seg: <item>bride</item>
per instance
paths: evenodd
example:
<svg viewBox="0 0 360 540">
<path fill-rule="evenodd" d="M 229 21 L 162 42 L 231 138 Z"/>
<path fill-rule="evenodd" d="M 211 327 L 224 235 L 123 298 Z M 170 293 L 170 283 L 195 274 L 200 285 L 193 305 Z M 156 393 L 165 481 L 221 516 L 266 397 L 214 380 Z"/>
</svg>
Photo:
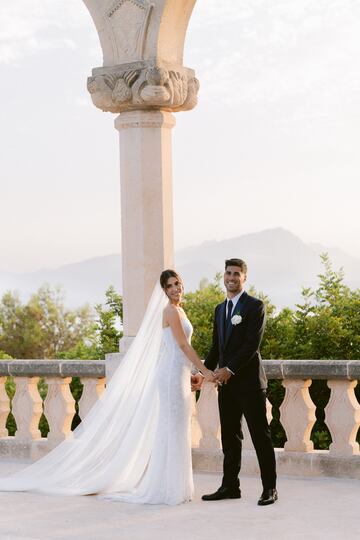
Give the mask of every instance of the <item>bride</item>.
<svg viewBox="0 0 360 540">
<path fill-rule="evenodd" d="M 205 367 L 190 344 L 192 326 L 181 306 L 183 284 L 178 274 L 172 270 L 165 270 L 160 277 L 160 284 L 155 287 L 138 334 L 113 376 L 104 393 L 72 435 L 43 458 L 11 476 L 0 478 L 0 491 L 28 491 L 64 495 L 84 495 L 97 494 L 103 498 L 126 502 L 175 505 L 192 499 L 193 493 L 190 422 L 191 416 L 191 398 L 190 377 L 192 364 L 201 371 L 207 381 L 214 381 L 214 373 Z"/>
</svg>

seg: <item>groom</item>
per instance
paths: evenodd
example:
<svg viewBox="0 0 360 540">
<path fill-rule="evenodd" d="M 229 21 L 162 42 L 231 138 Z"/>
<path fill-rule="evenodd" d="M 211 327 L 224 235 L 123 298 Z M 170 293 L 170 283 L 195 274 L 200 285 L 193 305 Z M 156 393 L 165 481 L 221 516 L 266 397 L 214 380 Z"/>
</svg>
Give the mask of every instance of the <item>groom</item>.
<svg viewBox="0 0 360 540">
<path fill-rule="evenodd" d="M 239 475 L 241 463 L 242 436 L 241 419 L 244 414 L 256 452 L 260 468 L 263 487 L 263 492 L 257 504 L 263 506 L 272 504 L 277 500 L 275 456 L 266 415 L 266 393 L 267 381 L 259 350 L 265 326 L 265 308 L 263 302 L 247 294 L 243 288 L 247 275 L 247 265 L 242 259 L 230 259 L 225 262 L 224 282 L 227 293 L 227 299 L 215 308 L 212 347 L 204 363 L 208 369 L 215 370 L 218 384 L 218 399 L 221 427 L 222 448 L 224 456 L 222 486 L 214 493 L 202 496 L 205 501 L 240 498 Z M 192 377 L 193 389 L 201 388 L 202 378 L 199 374 Z"/>
</svg>

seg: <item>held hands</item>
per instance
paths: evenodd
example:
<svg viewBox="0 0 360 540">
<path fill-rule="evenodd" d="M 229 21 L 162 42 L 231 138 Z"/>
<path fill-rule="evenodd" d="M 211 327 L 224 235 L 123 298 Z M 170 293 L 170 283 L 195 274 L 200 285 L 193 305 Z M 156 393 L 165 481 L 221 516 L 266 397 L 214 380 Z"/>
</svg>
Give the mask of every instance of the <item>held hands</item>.
<svg viewBox="0 0 360 540">
<path fill-rule="evenodd" d="M 203 369 L 202 367 L 202 372 L 204 377 L 207 382 L 216 382 L 216 376 L 214 372 L 204 367 Z"/>
<path fill-rule="evenodd" d="M 225 368 L 217 368 L 214 372 L 205 368 L 202 370 L 203 374 L 199 373 L 191 376 L 191 390 L 194 391 L 200 390 L 204 380 L 214 383 L 215 385 L 219 385 L 226 384 L 231 377 L 231 373 Z"/>
<path fill-rule="evenodd" d="M 215 373 L 212 371 L 204 367 L 202 370 L 202 373 L 198 373 L 194 375 L 191 375 L 191 390 L 194 391 L 200 390 L 204 381 L 215 383 Z"/>
<path fill-rule="evenodd" d="M 220 385 L 228 383 L 227 382 L 231 376 L 232 375 L 230 371 L 229 371 L 225 368 L 219 368 L 215 370 L 215 378 L 214 382 Z"/>
<path fill-rule="evenodd" d="M 191 375 L 191 390 L 194 391 L 200 390 L 204 379 L 203 375 L 200 374 L 202 373 L 196 373 L 198 374 Z"/>
</svg>

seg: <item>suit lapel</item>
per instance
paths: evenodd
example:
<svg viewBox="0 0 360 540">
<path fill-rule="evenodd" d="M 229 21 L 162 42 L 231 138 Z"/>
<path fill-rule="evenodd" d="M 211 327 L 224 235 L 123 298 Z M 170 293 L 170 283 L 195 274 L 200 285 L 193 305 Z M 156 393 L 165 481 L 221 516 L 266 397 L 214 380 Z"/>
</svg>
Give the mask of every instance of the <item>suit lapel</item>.
<svg viewBox="0 0 360 540">
<path fill-rule="evenodd" d="M 237 302 L 233 311 L 233 316 L 238 314 L 242 315 L 242 308 L 245 302 L 247 297 L 247 293 L 244 291 L 241 295 Z M 233 331 L 233 325 L 231 325 L 231 328 L 227 336 L 224 345 L 224 349 L 226 346 L 229 341 Z M 226 307 L 226 303 L 225 301 L 225 305 Z"/>
<path fill-rule="evenodd" d="M 226 304 L 226 299 L 220 306 L 218 313 L 217 322 L 219 335 L 220 337 L 220 343 L 223 350 L 225 346 L 225 324 Z"/>
</svg>

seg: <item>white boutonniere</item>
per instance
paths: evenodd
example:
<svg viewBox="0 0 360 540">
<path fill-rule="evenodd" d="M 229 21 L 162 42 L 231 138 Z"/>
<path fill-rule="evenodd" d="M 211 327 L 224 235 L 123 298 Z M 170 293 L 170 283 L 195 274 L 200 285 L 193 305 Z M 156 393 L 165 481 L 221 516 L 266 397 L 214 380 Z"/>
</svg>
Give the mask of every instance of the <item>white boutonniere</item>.
<svg viewBox="0 0 360 540">
<path fill-rule="evenodd" d="M 231 322 L 233 326 L 240 324 L 242 321 L 242 316 L 237 314 L 235 315 L 233 315 L 232 319 L 231 317 Z"/>
</svg>

